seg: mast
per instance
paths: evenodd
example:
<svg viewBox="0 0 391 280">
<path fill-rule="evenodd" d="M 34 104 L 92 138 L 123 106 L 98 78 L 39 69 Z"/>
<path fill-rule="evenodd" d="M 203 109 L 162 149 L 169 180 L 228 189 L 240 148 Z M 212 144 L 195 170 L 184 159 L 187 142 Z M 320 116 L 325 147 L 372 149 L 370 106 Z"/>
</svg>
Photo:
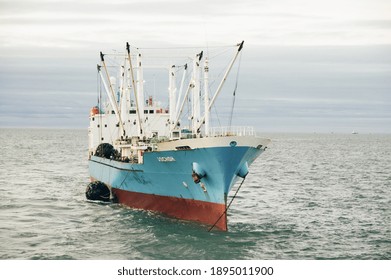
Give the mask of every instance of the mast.
<svg viewBox="0 0 391 280">
<path fill-rule="evenodd" d="M 138 124 L 140 133 L 140 137 L 145 133 L 142 128 L 143 127 L 144 113 L 144 104 L 143 79 L 143 75 L 142 60 L 141 53 L 139 53 L 136 60 L 137 66 L 137 98 L 138 96 L 137 106 L 139 114 L 139 120 Z"/>
<path fill-rule="evenodd" d="M 206 137 L 209 136 L 210 123 L 210 119 L 209 114 L 210 116 L 209 105 L 209 73 L 208 58 L 205 58 L 204 65 L 204 109 L 205 129 L 205 135 Z"/>
<path fill-rule="evenodd" d="M 174 121 L 175 126 L 178 124 L 180 116 L 181 116 L 183 109 L 185 103 L 188 97 L 190 90 L 194 87 L 193 80 L 190 80 L 190 81 L 185 94 L 180 107 L 179 108 L 179 112 L 177 114 L 175 122 Z"/>
<path fill-rule="evenodd" d="M 106 83 L 105 83 L 99 67 L 98 68 L 98 72 L 99 72 L 103 82 L 105 86 L 106 91 L 108 95 L 112 106 L 116 116 L 119 123 L 119 125 L 123 133 L 123 136 L 125 136 L 125 131 L 122 120 L 121 116 L 120 116 L 117 102 L 116 102 L 114 90 L 110 80 L 110 77 L 107 69 L 106 64 L 104 60 L 104 55 L 101 51 L 100 53 L 101 61 L 104 67 L 106 73 L 107 79 L 108 83 L 109 81 L 110 91 L 108 91 Z"/>
<path fill-rule="evenodd" d="M 115 101 L 113 99 L 111 94 L 110 93 L 109 87 L 107 85 L 106 81 L 101 72 L 101 66 L 99 65 L 97 65 L 97 69 L 99 74 L 107 95 L 109 98 L 110 103 L 116 115 L 117 115 L 118 111 L 117 113 L 115 106 Z"/>
<path fill-rule="evenodd" d="M 132 62 L 130 54 L 130 46 L 128 42 L 127 41 L 126 46 L 128 57 L 130 67 L 130 71 L 132 83 L 132 85 L 135 97 L 136 109 L 138 120 L 138 131 L 140 135 L 140 137 L 143 132 L 143 129 L 141 119 L 141 113 L 139 107 L 138 97 L 136 83 L 135 81 L 133 69 Z M 140 64 L 141 66 L 141 61 Z"/>
<path fill-rule="evenodd" d="M 194 60 L 193 61 L 193 76 L 194 86 L 192 90 L 192 126 L 193 134 L 198 134 L 198 129 L 201 117 L 200 108 L 200 62 L 202 58 L 203 53 L 201 50 L 201 53 L 197 54 Z"/>
<path fill-rule="evenodd" d="M 120 104 L 120 114 L 123 121 L 124 119 L 124 121 L 126 125 L 127 115 L 128 117 L 127 110 L 128 112 L 127 99 L 127 82 L 125 70 L 125 64 L 120 66 L 120 100 L 119 98 Z"/>
<path fill-rule="evenodd" d="M 169 103 L 170 123 L 170 130 L 171 130 L 175 127 L 176 113 L 176 94 L 176 82 L 175 69 L 175 65 L 172 65 L 169 70 Z"/>
<path fill-rule="evenodd" d="M 182 78 L 180 87 L 179 92 L 179 93 L 176 106 L 176 116 L 178 116 L 179 112 L 179 106 L 182 95 L 183 89 L 184 84 L 187 71 L 187 64 L 185 64 Z"/>
<path fill-rule="evenodd" d="M 238 47 L 238 49 L 230 63 L 214 95 L 212 99 L 209 104 L 209 106 L 205 113 L 207 113 L 208 114 L 209 114 L 210 110 L 219 94 L 229 74 L 231 69 L 235 62 L 239 54 L 243 47 L 244 41 L 241 42 L 241 43 L 237 45 Z M 206 119 L 206 115 L 204 113 L 204 115 L 202 119 L 197 128 L 197 130 L 199 129 L 205 120 Z"/>
</svg>

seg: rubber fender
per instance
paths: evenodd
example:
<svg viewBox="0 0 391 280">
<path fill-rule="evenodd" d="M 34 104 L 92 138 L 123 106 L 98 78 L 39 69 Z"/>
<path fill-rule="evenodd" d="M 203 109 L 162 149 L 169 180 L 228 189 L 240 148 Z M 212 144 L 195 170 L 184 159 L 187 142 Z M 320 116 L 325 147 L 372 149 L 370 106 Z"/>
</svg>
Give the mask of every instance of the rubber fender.
<svg viewBox="0 0 391 280">
<path fill-rule="evenodd" d="M 102 182 L 98 181 L 94 181 L 89 184 L 86 189 L 86 198 L 89 200 L 96 200 L 100 201 L 109 202 L 110 200 L 110 189 Z"/>
<path fill-rule="evenodd" d="M 99 157 L 103 157 L 109 159 L 114 159 L 119 157 L 119 153 L 118 152 L 111 144 L 107 143 L 101 143 L 97 148 L 95 153 L 94 155 Z"/>
</svg>

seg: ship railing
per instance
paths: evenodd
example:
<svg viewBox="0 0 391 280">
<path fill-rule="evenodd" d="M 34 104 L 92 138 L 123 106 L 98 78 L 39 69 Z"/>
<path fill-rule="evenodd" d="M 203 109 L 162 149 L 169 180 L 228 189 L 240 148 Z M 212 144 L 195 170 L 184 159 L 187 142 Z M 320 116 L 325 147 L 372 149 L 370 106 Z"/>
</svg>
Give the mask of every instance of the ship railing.
<svg viewBox="0 0 391 280">
<path fill-rule="evenodd" d="M 235 126 L 227 127 L 229 126 L 225 127 L 215 127 L 211 128 L 209 133 L 209 137 L 234 136 L 256 136 L 256 131 L 255 133 L 254 127 L 248 126 Z"/>
</svg>

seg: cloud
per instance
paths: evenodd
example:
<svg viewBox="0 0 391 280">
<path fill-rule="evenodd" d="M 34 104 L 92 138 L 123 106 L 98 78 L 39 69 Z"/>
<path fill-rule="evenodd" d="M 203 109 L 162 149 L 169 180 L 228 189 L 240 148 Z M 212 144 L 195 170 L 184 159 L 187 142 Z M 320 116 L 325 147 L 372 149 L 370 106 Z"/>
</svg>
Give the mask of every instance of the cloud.
<svg viewBox="0 0 391 280">
<path fill-rule="evenodd" d="M 240 122 L 249 122 L 258 126 L 263 119 L 271 129 L 294 129 L 293 125 L 300 122 L 300 128 L 314 130 L 321 123 L 323 129 L 331 130 L 337 125 L 342 131 L 349 130 L 353 124 L 366 124 L 368 131 L 375 127 L 378 132 L 385 127 L 391 127 L 390 112 L 391 40 L 391 16 L 388 12 L 391 5 L 389 1 L 351 0 L 307 1 L 303 0 L 249 1 L 198 0 L 186 1 L 175 0 L 169 1 L 127 1 L 123 0 L 101 1 L 0 0 L 0 85 L 0 127 L 11 123 L 24 125 L 42 122 L 47 126 L 65 125 L 86 127 L 86 115 L 89 109 L 96 101 L 96 65 L 99 51 L 109 52 L 113 49 L 123 51 L 126 40 L 137 47 L 202 46 L 206 47 L 191 49 L 189 56 L 202 49 L 214 56 L 212 45 L 232 45 L 244 39 L 245 45 L 241 66 L 236 113 L 247 117 L 236 118 Z M 222 94 L 219 112 L 221 118 L 227 120 L 231 109 L 234 81 L 230 79 Z M 161 91 L 164 98 L 167 86 L 164 80 Z"/>
<path fill-rule="evenodd" d="M 1 1 L 0 20 L 0 41 L 3 48 L 18 48 L 22 45 L 35 48 L 64 49 L 68 48 L 79 49 L 91 48 L 95 45 L 103 42 L 114 45 L 127 40 L 139 45 L 146 45 L 157 42 L 164 45 L 176 44 L 189 45 L 207 41 L 212 44 L 220 44 L 244 39 L 250 41 L 255 45 L 338 45 L 361 44 L 391 44 L 391 38 L 389 26 L 390 16 L 383 12 L 390 7 L 386 0 L 373 3 L 369 1 L 309 1 L 299 0 L 294 3 L 285 0 L 271 1 L 177 1 L 46 1 L 42 0 L 30 1 Z"/>
</svg>

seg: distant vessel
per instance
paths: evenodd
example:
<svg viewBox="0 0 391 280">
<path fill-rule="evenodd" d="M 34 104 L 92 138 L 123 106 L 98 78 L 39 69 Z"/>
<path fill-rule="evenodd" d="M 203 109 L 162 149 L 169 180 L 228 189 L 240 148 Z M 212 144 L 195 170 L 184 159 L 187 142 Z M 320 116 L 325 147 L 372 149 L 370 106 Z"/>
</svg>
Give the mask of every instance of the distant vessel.
<svg viewBox="0 0 391 280">
<path fill-rule="evenodd" d="M 100 96 L 98 104 L 90 110 L 89 141 L 89 172 L 92 183 L 86 190 L 87 199 L 97 199 L 108 200 L 115 197 L 120 203 L 131 207 L 159 212 L 175 218 L 198 222 L 227 231 L 228 194 L 236 181 L 247 176 L 249 166 L 267 147 L 271 140 L 257 137 L 253 127 L 210 127 L 210 111 L 243 47 L 244 41 L 236 46 L 233 57 L 225 71 L 213 95 L 209 96 L 209 60 L 200 52 L 191 59 L 192 69 L 185 64 L 179 67 L 171 64 L 168 68 L 168 85 L 169 107 L 164 109 L 152 96 L 145 98 L 143 70 L 145 66 L 142 53 L 137 49 L 131 53 L 128 42 L 125 54 L 118 54 L 122 59 L 122 64 L 113 66 L 105 59 L 109 54 L 100 54 L 101 62 L 98 66 L 98 75 L 108 99 L 104 105 Z M 185 103 L 189 109 L 188 126 L 181 125 Z M 179 68 L 183 74 L 178 92 L 176 78 Z M 184 84 L 186 74 L 191 76 L 187 85 Z M 100 192 L 103 185 L 107 188 L 106 194 Z M 111 69 L 117 69 L 117 74 L 111 75 Z"/>
<path fill-rule="evenodd" d="M 358 132 L 354 131 L 352 131 L 352 134 L 358 134 Z"/>
</svg>

